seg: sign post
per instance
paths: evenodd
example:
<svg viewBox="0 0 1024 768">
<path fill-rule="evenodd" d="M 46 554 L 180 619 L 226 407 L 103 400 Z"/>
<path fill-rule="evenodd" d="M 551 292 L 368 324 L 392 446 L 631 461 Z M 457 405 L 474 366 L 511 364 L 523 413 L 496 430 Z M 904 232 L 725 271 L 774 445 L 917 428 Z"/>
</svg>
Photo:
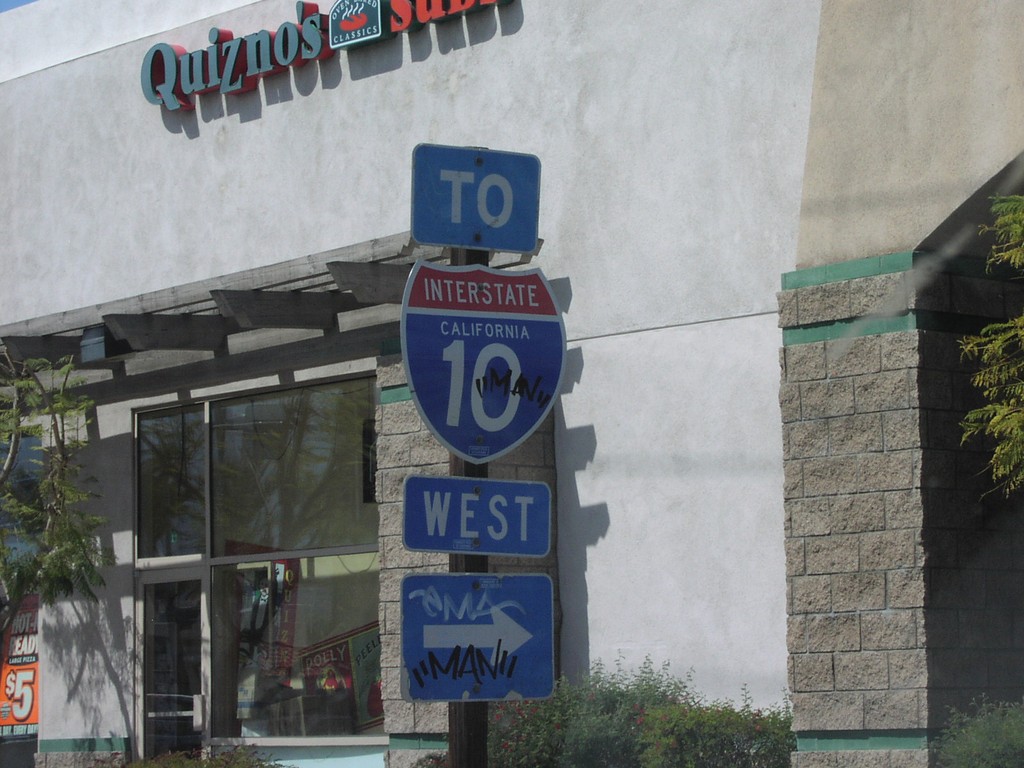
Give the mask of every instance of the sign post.
<svg viewBox="0 0 1024 768">
<path fill-rule="evenodd" d="M 553 589 L 548 576 L 505 576 L 488 573 L 488 551 L 539 557 L 550 548 L 550 498 L 535 488 L 506 488 L 489 482 L 487 463 L 519 446 L 549 414 L 559 388 L 565 359 L 565 331 L 554 297 L 540 271 L 503 272 L 489 268 L 490 251 L 534 252 L 538 242 L 540 163 L 535 156 L 482 149 L 421 144 L 413 150 L 412 240 L 454 248 L 450 268 L 418 262 L 411 271 L 402 304 L 401 341 L 409 387 L 419 413 L 434 436 L 450 451 L 449 478 L 419 487 L 424 506 L 417 506 L 406 485 L 406 519 L 425 523 L 419 530 L 407 524 L 406 545 L 449 552 L 449 575 L 411 575 L 403 582 L 403 693 L 408 699 L 449 700 L 449 766 L 471 768 L 487 764 L 487 701 L 509 697 L 547 697 L 553 688 Z M 441 530 L 442 506 L 458 493 L 458 537 Z M 518 544 L 510 544 L 509 495 L 518 506 Z M 492 517 L 484 535 L 472 521 L 479 509 Z M 546 529 L 529 510 L 544 507 Z M 478 665 L 467 689 L 463 670 Z"/>
</svg>

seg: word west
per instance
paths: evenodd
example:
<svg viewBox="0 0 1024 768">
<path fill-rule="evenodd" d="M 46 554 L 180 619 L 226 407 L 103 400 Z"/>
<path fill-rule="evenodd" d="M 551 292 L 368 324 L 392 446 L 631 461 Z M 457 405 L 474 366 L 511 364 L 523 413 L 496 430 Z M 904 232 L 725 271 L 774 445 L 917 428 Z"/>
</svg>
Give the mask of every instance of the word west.
<svg viewBox="0 0 1024 768">
<path fill-rule="evenodd" d="M 315 3 L 296 1 L 297 22 L 285 21 L 275 31 L 263 30 L 237 38 L 231 31 L 215 27 L 210 29 L 208 37 L 210 45 L 204 49 L 188 51 L 180 45 L 157 43 L 145 54 L 141 69 L 141 87 L 147 101 L 173 111 L 194 109 L 193 97 L 214 92 L 224 95 L 236 95 L 254 90 L 261 79 L 313 61 L 327 59 L 335 55 L 336 50 L 379 42 L 403 32 L 413 32 L 428 24 L 446 21 L 493 6 L 509 5 L 515 0 L 393 0 L 389 3 L 382 0 L 381 6 L 387 20 L 380 34 L 332 46 L 329 33 L 330 20 Z"/>
<path fill-rule="evenodd" d="M 443 664 L 433 651 L 428 652 L 427 658 L 411 668 L 411 673 L 421 688 L 425 687 L 428 678 L 436 681 L 441 678 L 458 681 L 470 676 L 477 685 L 481 685 L 486 679 L 497 680 L 499 676 L 513 678 L 518 658 L 502 648 L 500 639 L 491 658 L 481 649 L 471 644 L 464 649 L 460 646 L 454 647 Z"/>
<path fill-rule="evenodd" d="M 441 493 L 423 492 L 427 534 L 446 536 L 453 494 L 449 492 Z M 493 519 L 485 529 L 491 540 L 499 541 L 505 539 L 509 532 L 509 503 L 505 496 L 496 493 L 489 499 L 487 510 Z M 476 505 L 480 500 L 478 495 L 470 493 L 461 493 L 459 503 L 459 535 L 464 538 L 476 538 L 480 536 L 476 519 L 477 510 Z M 528 541 L 528 522 L 531 506 L 535 500 L 532 496 L 516 496 L 512 502 L 518 507 L 519 517 L 520 541 Z"/>
</svg>

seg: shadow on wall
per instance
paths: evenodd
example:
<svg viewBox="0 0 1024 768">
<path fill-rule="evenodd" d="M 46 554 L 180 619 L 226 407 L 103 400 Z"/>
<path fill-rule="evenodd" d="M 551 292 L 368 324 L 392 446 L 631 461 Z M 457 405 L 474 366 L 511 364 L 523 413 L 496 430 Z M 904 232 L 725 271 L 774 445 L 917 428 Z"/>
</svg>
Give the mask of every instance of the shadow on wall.
<svg viewBox="0 0 1024 768">
<path fill-rule="evenodd" d="M 995 241 L 991 233 L 980 232 L 981 228 L 992 223 L 991 205 L 993 197 L 1024 193 L 1024 154 L 1023 152 L 982 185 L 959 206 L 914 249 L 918 251 L 937 253 L 955 250 L 954 256 L 968 256 L 987 258 Z"/>
<path fill-rule="evenodd" d="M 131 605 L 133 575 L 130 553 L 117 552 L 119 564 L 101 570 L 107 587 L 97 590 L 98 603 L 80 598 L 65 601 L 41 612 L 42 630 L 44 721 L 47 731 L 63 737 L 88 738 L 125 738 L 132 733 L 132 697 L 134 666 L 134 616 L 124 614 L 125 605 Z M 131 531 L 132 483 L 103 483 L 103 497 L 96 497 L 89 502 L 90 512 L 106 516 L 110 521 L 101 534 L 103 546 L 114 549 L 114 532 Z M 89 472 L 108 461 L 122 463 L 131 455 L 131 440 L 128 434 L 102 439 L 91 424 L 89 443 L 83 454 Z M 47 673 L 59 677 L 60 682 L 46 680 Z M 116 510 L 122 510 L 126 516 L 121 520 Z M 113 706 L 120 719 L 114 722 Z M 44 701 L 49 696 L 56 697 L 57 701 Z M 63 726 L 58 714 L 64 711 Z"/>
<path fill-rule="evenodd" d="M 1021 619 L 1024 600 L 1024 509 L 1020 500 L 1010 501 L 991 495 L 980 501 L 977 494 L 964 493 L 959 496 L 937 489 L 925 492 L 926 515 L 924 537 L 926 556 L 924 629 L 928 648 L 927 672 L 929 684 L 928 727 L 945 727 L 951 707 L 967 711 L 972 703 L 984 697 L 992 701 L 1019 702 L 1024 694 L 1024 656 L 1021 652 Z"/>
<path fill-rule="evenodd" d="M 591 670 L 587 575 L 587 550 L 606 536 L 610 525 L 609 507 L 605 502 L 582 506 L 575 475 L 586 469 L 596 456 L 597 440 L 594 425 L 566 428 L 563 411 L 560 406 L 556 410 L 556 442 L 559 513 L 558 551 L 562 615 L 561 668 L 564 675 L 571 680 L 578 680 Z M 579 347 L 568 350 L 562 389 L 562 395 L 569 394 L 582 377 L 584 352 Z"/>
<path fill-rule="evenodd" d="M 467 14 L 449 21 L 425 25 L 421 30 L 398 34 L 393 38 L 374 44 L 350 49 L 323 60 L 298 67 L 291 67 L 262 79 L 264 96 L 258 86 L 252 91 L 227 96 L 214 92 L 195 96 L 196 109 L 192 110 L 159 108 L 166 130 L 193 139 L 200 135 L 200 123 L 209 123 L 229 115 L 237 117 L 243 123 L 261 118 L 264 107 L 292 101 L 297 93 L 303 97 L 311 96 L 317 89 L 318 79 L 322 90 L 336 90 L 344 81 L 342 58 L 347 62 L 350 80 L 357 81 L 399 70 L 403 65 L 405 57 L 405 39 L 409 39 L 409 63 L 425 61 L 435 52 L 443 55 L 489 41 L 497 35 L 508 36 L 518 33 L 524 24 L 524 15 L 520 2 Z"/>
<path fill-rule="evenodd" d="M 921 505 L 924 564 L 923 620 L 917 646 L 927 648 L 928 728 L 944 727 L 951 706 L 963 710 L 982 696 L 998 701 L 1019 701 L 1024 694 L 1024 623 L 1024 500 L 1019 494 L 1009 500 L 993 489 L 987 466 L 991 446 L 978 441 L 961 446 L 961 421 L 967 411 L 984 403 L 969 379 L 973 368 L 960 357 L 959 333 L 928 333 L 921 339 L 918 377 L 922 401 Z M 914 272 L 918 305 L 974 325 L 1003 319 L 1020 311 L 1002 282 L 989 276 L 962 277 L 947 268 L 953 259 L 965 257 L 986 258 L 995 240 L 978 228 L 992 223 L 991 197 L 1024 192 L 1024 155 L 1020 155 L 974 192 L 915 249 L 935 256 Z"/>
</svg>

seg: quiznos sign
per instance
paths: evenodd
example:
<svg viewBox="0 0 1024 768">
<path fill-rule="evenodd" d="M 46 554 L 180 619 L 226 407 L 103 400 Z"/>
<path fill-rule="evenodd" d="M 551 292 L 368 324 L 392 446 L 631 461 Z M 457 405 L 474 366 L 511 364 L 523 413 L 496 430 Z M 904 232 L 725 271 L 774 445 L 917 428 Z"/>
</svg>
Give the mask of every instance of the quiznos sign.
<svg viewBox="0 0 1024 768">
<path fill-rule="evenodd" d="M 274 31 L 264 30 L 236 38 L 231 31 L 214 27 L 209 32 L 209 47 L 189 52 L 181 46 L 159 43 L 150 48 L 143 61 L 141 71 L 141 89 L 149 102 L 173 110 L 194 108 L 193 96 L 214 92 L 226 95 L 244 93 L 255 89 L 260 79 L 312 61 L 332 57 L 336 51 L 382 41 L 401 33 L 415 31 L 427 24 L 441 22 L 491 7 L 511 4 L 515 0 L 335 0 L 328 14 L 322 14 L 317 3 L 296 2 L 297 21 L 285 21 Z"/>
</svg>

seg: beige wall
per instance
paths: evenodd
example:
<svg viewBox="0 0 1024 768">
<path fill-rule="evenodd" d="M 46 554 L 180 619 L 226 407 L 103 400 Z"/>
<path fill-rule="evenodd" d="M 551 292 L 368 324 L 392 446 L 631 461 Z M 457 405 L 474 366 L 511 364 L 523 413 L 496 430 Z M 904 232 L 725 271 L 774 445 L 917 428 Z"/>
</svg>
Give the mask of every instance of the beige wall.
<svg viewBox="0 0 1024 768">
<path fill-rule="evenodd" d="M 1024 48 L 1020 44 L 1024 21 L 1019 3 L 1008 0 L 969 0 L 941 4 L 930 0 L 825 0 L 822 7 L 798 245 L 798 268 L 914 249 L 976 190 L 1024 150 Z"/>
</svg>

